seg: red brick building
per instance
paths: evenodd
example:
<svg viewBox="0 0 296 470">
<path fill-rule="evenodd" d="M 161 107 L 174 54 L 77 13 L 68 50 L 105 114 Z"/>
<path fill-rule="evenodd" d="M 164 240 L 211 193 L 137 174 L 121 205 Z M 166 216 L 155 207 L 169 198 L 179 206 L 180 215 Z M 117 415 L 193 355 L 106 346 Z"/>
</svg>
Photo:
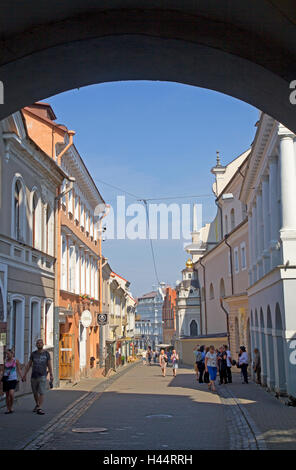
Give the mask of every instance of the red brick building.
<svg viewBox="0 0 296 470">
<path fill-rule="evenodd" d="M 163 344 L 173 344 L 176 331 L 176 290 L 171 288 L 172 287 L 167 287 L 165 291 L 165 296 L 162 310 L 163 332 Z"/>
</svg>

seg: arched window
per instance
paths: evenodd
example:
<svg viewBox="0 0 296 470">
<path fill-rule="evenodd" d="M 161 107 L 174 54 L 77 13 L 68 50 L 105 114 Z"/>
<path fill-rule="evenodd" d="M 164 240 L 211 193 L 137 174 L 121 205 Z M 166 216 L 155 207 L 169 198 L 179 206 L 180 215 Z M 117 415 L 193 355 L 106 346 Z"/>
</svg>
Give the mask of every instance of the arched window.
<svg viewBox="0 0 296 470">
<path fill-rule="evenodd" d="M 25 234 L 26 206 L 25 202 L 26 198 L 25 193 L 25 188 L 22 181 L 21 176 L 16 175 L 13 183 L 12 190 L 12 207 L 11 230 L 11 236 L 15 239 L 24 242 L 25 240 Z"/>
<path fill-rule="evenodd" d="M 47 301 L 45 302 L 44 311 L 44 341 L 45 345 L 52 346 L 54 338 L 53 337 L 53 302 L 51 301 Z"/>
<path fill-rule="evenodd" d="M 231 209 L 230 215 L 230 219 L 231 229 L 232 231 L 235 227 L 235 214 L 234 209 Z"/>
<path fill-rule="evenodd" d="M 225 286 L 223 278 L 220 281 L 220 297 L 224 298 L 225 296 Z"/>
<path fill-rule="evenodd" d="M 34 190 L 32 194 L 31 205 L 31 243 L 33 247 L 40 250 L 42 249 L 41 242 L 42 219 L 41 214 L 41 201 L 39 196 L 37 190 Z"/>
<path fill-rule="evenodd" d="M 29 352 L 31 353 L 32 351 L 36 349 L 36 342 L 40 337 L 40 328 L 41 320 L 40 301 L 38 300 L 31 300 L 30 313 L 30 348 Z"/>
<path fill-rule="evenodd" d="M 24 322 L 24 316 L 25 302 L 23 297 L 19 296 L 13 296 L 11 299 L 11 307 L 9 313 L 9 320 L 10 342 L 10 348 L 14 349 L 15 357 L 21 362 L 19 363 L 24 363 L 24 331 L 25 327 Z"/>
<path fill-rule="evenodd" d="M 198 331 L 197 322 L 194 320 L 192 320 L 190 324 L 190 336 L 196 336 L 198 335 Z"/>
<path fill-rule="evenodd" d="M 35 247 L 36 247 L 36 227 L 37 211 L 37 207 L 38 201 L 36 193 L 33 194 L 32 203 L 32 246 Z"/>
<path fill-rule="evenodd" d="M 68 268 L 67 257 L 67 240 L 65 236 L 63 234 L 62 236 L 62 251 L 61 275 L 61 286 L 62 290 L 67 290 L 67 272 Z"/>
<path fill-rule="evenodd" d="M 210 299 L 214 299 L 214 290 L 212 282 L 210 285 L 209 293 L 209 297 Z"/>
<path fill-rule="evenodd" d="M 229 233 L 228 232 L 228 218 L 226 214 L 225 217 L 225 225 L 224 230 L 225 228 L 225 234 Z"/>
</svg>

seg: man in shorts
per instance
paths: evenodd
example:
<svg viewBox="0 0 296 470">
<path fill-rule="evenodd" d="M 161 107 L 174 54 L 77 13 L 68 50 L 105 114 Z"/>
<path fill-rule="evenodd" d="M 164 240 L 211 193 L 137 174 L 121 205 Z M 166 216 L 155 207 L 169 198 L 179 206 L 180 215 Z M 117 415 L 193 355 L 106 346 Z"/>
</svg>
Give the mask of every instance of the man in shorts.
<svg viewBox="0 0 296 470">
<path fill-rule="evenodd" d="M 30 357 L 30 359 L 25 369 L 23 380 L 24 382 L 26 380 L 26 376 L 31 366 L 32 366 L 31 383 L 32 390 L 36 404 L 36 405 L 33 411 L 40 415 L 44 415 L 45 413 L 42 408 L 42 405 L 44 400 L 44 396 L 46 392 L 46 381 L 48 370 L 50 374 L 50 381 L 53 382 L 53 377 L 51 360 L 48 351 L 43 349 L 43 340 L 39 338 L 36 342 L 37 350 L 33 351 Z"/>
</svg>

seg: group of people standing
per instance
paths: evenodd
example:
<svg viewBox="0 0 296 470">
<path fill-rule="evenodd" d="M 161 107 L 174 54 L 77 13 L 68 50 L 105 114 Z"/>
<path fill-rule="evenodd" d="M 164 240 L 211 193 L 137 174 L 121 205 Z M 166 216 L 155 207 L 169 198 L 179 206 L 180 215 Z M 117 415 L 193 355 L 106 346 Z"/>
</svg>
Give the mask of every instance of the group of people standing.
<svg viewBox="0 0 296 470">
<path fill-rule="evenodd" d="M 238 356 L 238 360 L 236 361 L 232 359 L 230 350 L 226 344 L 217 349 L 212 345 L 208 347 L 197 345 L 194 349 L 196 380 L 200 383 L 207 383 L 210 390 L 216 392 L 215 382 L 219 371 L 220 385 L 230 383 L 232 383 L 232 376 L 231 367 L 234 365 L 241 369 L 242 379 L 243 377 L 243 383 L 248 383 L 248 374 L 247 370 L 248 366 L 248 355 L 244 346 L 241 346 Z"/>
</svg>

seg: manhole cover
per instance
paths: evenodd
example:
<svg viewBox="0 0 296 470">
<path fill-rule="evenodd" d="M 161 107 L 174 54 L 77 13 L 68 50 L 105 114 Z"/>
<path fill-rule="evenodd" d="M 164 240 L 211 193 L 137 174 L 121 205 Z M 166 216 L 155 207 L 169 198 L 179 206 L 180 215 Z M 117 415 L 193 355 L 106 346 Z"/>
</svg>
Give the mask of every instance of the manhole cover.
<svg viewBox="0 0 296 470">
<path fill-rule="evenodd" d="M 173 416 L 169 414 L 157 414 L 153 415 L 147 415 L 146 418 L 172 418 Z"/>
<path fill-rule="evenodd" d="M 107 428 L 74 428 L 73 427 L 72 432 L 83 433 L 90 433 L 103 432 L 107 431 Z"/>
</svg>

